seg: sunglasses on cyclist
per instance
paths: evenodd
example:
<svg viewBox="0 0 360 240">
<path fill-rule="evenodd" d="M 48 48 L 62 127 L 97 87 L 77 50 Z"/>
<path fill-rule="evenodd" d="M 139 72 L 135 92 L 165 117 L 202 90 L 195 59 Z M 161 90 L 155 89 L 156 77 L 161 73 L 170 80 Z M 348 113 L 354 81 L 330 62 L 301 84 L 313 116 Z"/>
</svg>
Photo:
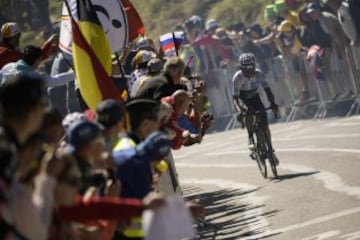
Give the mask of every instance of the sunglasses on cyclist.
<svg viewBox="0 0 360 240">
<path fill-rule="evenodd" d="M 241 66 L 241 69 L 247 70 L 251 70 L 255 69 L 255 66 L 253 65 L 245 65 Z"/>
</svg>

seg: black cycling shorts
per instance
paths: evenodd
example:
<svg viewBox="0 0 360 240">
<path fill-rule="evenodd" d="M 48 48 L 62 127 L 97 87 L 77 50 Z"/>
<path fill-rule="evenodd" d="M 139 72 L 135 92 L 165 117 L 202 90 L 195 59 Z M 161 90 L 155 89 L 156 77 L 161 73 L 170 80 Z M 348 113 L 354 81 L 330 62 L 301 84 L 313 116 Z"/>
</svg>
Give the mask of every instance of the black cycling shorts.
<svg viewBox="0 0 360 240">
<path fill-rule="evenodd" d="M 259 115 L 261 119 L 261 122 L 263 126 L 267 126 L 268 124 L 267 114 L 266 113 L 264 109 L 264 106 L 261 100 L 259 95 L 258 94 L 253 97 L 248 99 L 244 98 L 240 98 L 247 107 L 250 112 L 255 111 L 260 111 Z"/>
<path fill-rule="evenodd" d="M 256 95 L 250 98 L 240 98 L 242 101 L 246 106 L 249 110 L 256 111 L 263 110 L 264 108 L 264 106 L 261 100 L 259 95 L 257 93 Z"/>
</svg>

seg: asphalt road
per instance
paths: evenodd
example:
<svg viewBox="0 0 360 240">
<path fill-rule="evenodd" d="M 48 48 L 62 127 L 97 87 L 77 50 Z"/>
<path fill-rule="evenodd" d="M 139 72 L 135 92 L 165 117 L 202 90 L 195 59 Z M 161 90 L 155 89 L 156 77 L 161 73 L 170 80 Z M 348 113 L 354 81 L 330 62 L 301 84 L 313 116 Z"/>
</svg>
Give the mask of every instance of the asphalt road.
<svg viewBox="0 0 360 240">
<path fill-rule="evenodd" d="M 205 224 L 199 224 L 199 239 L 267 239 L 271 240 L 286 239 L 315 240 L 332 239 L 351 240 L 360 239 L 360 115 L 349 118 L 339 118 L 320 120 L 310 120 L 287 123 L 280 123 L 271 125 L 273 144 L 280 162 L 278 172 L 280 176 L 279 180 L 265 179 L 261 176 L 255 161 L 251 160 L 247 148 L 247 135 L 245 130 L 237 129 L 222 133 L 213 134 L 206 136 L 202 144 L 190 147 L 184 147 L 180 150 L 173 152 L 180 180 L 184 194 L 190 198 L 198 198 L 206 206 L 208 214 L 205 220 Z"/>
</svg>

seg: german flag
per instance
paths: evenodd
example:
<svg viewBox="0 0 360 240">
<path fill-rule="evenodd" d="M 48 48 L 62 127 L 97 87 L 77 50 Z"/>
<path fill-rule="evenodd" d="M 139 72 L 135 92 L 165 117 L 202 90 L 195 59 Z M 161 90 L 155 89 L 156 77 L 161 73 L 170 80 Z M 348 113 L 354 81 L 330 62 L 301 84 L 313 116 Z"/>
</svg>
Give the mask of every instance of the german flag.
<svg viewBox="0 0 360 240">
<path fill-rule="evenodd" d="M 110 98 L 122 100 L 122 94 L 117 88 L 111 76 L 112 74 L 112 69 L 111 50 L 109 42 L 100 22 L 94 7 L 90 0 L 76 0 L 78 17 L 77 22 L 72 15 L 72 27 L 73 41 L 72 45 L 73 51 L 73 58 L 76 75 L 79 85 L 81 94 L 88 107 L 95 110 L 97 104 L 103 100 Z M 67 0 L 67 6 L 71 6 Z"/>
</svg>

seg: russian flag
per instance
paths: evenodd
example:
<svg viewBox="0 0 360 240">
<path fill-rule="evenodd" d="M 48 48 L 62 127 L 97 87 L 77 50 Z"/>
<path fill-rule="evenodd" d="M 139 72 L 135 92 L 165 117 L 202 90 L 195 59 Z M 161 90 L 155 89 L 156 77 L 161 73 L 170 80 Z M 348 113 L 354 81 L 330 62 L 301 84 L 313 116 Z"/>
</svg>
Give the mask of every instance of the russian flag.
<svg viewBox="0 0 360 240">
<path fill-rule="evenodd" d="M 163 35 L 160 36 L 160 45 L 166 56 L 168 56 L 168 57 L 174 53 L 176 53 L 184 39 L 184 32 L 180 31 L 179 32 L 175 32 L 167 33 Z"/>
</svg>

